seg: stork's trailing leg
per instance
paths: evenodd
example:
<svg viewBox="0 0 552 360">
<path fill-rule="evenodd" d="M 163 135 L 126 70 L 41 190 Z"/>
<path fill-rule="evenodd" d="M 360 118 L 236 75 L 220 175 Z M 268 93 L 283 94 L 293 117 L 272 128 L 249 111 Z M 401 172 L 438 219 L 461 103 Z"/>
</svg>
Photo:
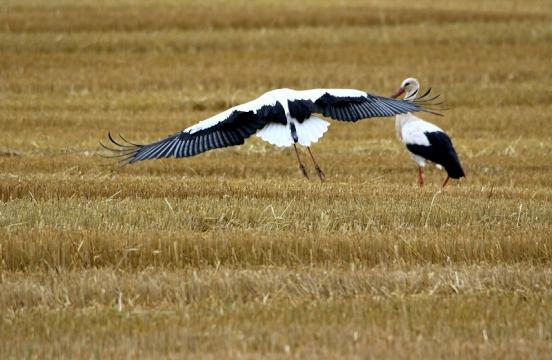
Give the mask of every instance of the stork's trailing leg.
<svg viewBox="0 0 552 360">
<path fill-rule="evenodd" d="M 325 177 L 325 175 L 324 173 L 316 161 L 311 151 L 310 147 L 307 146 L 307 149 L 310 156 L 315 166 L 316 171 L 321 181 L 324 181 Z"/>
<path fill-rule="evenodd" d="M 447 176 L 442 186 L 444 188 L 447 184 L 450 178 L 451 177 Z"/>
<path fill-rule="evenodd" d="M 308 179 L 309 179 L 309 177 L 305 167 L 301 161 L 298 150 L 296 146 L 296 144 L 293 144 L 297 158 L 297 159 L 299 163 L 299 168 L 302 174 Z"/>
<path fill-rule="evenodd" d="M 418 180 L 420 187 L 423 187 L 424 185 L 424 180 L 425 176 L 424 175 L 424 171 L 422 167 L 419 167 L 418 170 Z"/>
</svg>

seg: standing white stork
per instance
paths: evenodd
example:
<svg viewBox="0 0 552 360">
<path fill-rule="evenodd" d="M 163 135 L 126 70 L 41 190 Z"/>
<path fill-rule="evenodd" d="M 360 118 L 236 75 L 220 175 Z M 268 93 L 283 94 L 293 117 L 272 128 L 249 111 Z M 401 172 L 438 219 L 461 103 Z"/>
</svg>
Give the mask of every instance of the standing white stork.
<svg viewBox="0 0 552 360">
<path fill-rule="evenodd" d="M 108 133 L 109 139 L 116 149 L 103 146 L 109 150 L 117 153 L 114 157 L 121 157 L 121 163 L 127 164 L 149 159 L 189 157 L 214 149 L 243 144 L 245 139 L 256 133 L 259 138 L 279 147 L 294 147 L 302 174 L 308 178 L 306 169 L 302 162 L 296 144 L 306 147 L 321 180 L 326 177 L 315 160 L 309 146 L 318 141 L 328 129 L 329 123 L 313 114 L 320 114 L 336 120 L 353 122 L 370 117 L 386 117 L 418 111 L 432 111 L 427 108 L 430 103 L 425 99 L 426 95 L 400 100 L 372 95 L 362 91 L 349 89 L 316 89 L 299 91 L 288 89 L 278 89 L 267 92 L 253 100 L 226 110 L 181 131 L 156 142 L 143 145 L 131 143 L 121 136 L 121 141 L 117 141 Z"/>
<path fill-rule="evenodd" d="M 436 164 L 439 168 L 444 167 L 447 173 L 447 176 L 442 186 L 445 187 L 450 178 L 457 179 L 466 176 L 450 138 L 444 131 L 435 125 L 419 118 L 409 113 L 396 115 L 396 127 L 397 135 L 403 142 L 409 151 L 411 156 L 418 165 L 419 183 L 422 187 L 424 183 L 424 168 L 427 160 Z M 418 81 L 414 78 L 407 78 L 402 83 L 398 91 L 391 97 L 396 98 L 405 93 L 404 100 L 409 101 L 415 99 L 420 87 Z"/>
</svg>

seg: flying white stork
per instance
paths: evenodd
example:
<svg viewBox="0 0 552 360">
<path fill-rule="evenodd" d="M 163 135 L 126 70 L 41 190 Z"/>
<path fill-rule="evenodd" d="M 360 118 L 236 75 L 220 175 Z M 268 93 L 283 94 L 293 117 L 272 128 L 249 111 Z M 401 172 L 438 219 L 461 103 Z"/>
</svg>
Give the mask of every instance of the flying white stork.
<svg viewBox="0 0 552 360">
<path fill-rule="evenodd" d="M 405 144 L 411 156 L 418 165 L 419 184 L 423 187 L 424 181 L 424 168 L 427 160 L 434 163 L 440 168 L 444 167 L 447 173 L 447 176 L 442 186 L 445 187 L 450 178 L 457 179 L 465 176 L 464 172 L 451 140 L 449 136 L 441 129 L 435 125 L 419 118 L 409 113 L 396 115 L 396 129 L 398 138 Z M 419 82 L 414 78 L 407 78 L 402 83 L 399 89 L 391 98 L 396 98 L 405 93 L 404 100 L 411 101 L 415 99 L 420 87 Z"/>
<path fill-rule="evenodd" d="M 299 91 L 290 89 L 277 89 L 265 93 L 252 101 L 233 107 L 163 139 L 153 143 L 141 145 L 132 143 L 121 137 L 121 141 L 117 141 L 108 133 L 109 139 L 116 149 L 103 146 L 109 150 L 116 152 L 115 157 L 121 157 L 120 163 L 128 164 L 143 160 L 173 157 L 179 158 L 193 156 L 214 149 L 243 144 L 245 139 L 255 134 L 262 139 L 278 147 L 288 147 L 293 145 L 297 156 L 301 173 L 308 178 L 306 169 L 302 162 L 296 144 L 306 147 L 315 166 L 318 175 L 322 181 L 325 176 L 310 150 L 311 144 L 317 142 L 328 129 L 329 123 L 315 115 L 322 115 L 337 120 L 352 122 L 371 117 L 386 117 L 420 111 L 432 112 L 429 108 L 431 104 L 426 97 L 430 91 L 421 96 L 400 100 L 372 95 L 362 91 L 349 89 L 316 89 Z"/>
</svg>

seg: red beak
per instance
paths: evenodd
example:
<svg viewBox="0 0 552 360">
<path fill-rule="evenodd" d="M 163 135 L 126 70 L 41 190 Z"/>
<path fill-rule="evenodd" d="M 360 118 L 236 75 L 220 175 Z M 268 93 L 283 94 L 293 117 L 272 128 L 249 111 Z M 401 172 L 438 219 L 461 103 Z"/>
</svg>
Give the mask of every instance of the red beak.
<svg viewBox="0 0 552 360">
<path fill-rule="evenodd" d="M 402 87 L 400 88 L 399 88 L 395 94 L 390 97 L 392 98 L 396 98 L 403 94 L 405 91 L 406 90 Z"/>
</svg>

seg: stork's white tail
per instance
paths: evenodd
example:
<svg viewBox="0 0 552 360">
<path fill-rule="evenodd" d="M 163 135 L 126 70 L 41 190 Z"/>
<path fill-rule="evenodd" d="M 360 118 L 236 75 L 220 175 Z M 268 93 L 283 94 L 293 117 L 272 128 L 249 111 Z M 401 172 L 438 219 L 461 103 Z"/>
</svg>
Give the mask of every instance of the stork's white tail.
<svg viewBox="0 0 552 360">
<path fill-rule="evenodd" d="M 298 136 L 298 140 L 299 144 L 305 146 L 309 146 L 313 143 L 316 143 L 323 135 L 328 129 L 330 123 L 317 117 L 312 116 L 307 119 L 301 124 L 297 124 L 296 127 Z"/>
<path fill-rule="evenodd" d="M 327 131 L 330 124 L 326 121 L 314 116 L 311 116 L 302 123 L 294 122 L 298 138 L 298 144 L 305 146 L 309 146 L 313 143 L 317 142 L 323 135 Z M 285 125 L 280 124 L 270 123 L 262 129 L 257 132 L 257 136 L 273 145 L 280 147 L 292 146 L 293 140 L 289 124 Z"/>
<path fill-rule="evenodd" d="M 292 140 L 290 131 L 288 126 L 274 123 L 270 123 L 257 132 L 256 135 L 265 141 L 273 145 L 280 147 L 290 146 L 293 142 Z"/>
</svg>

